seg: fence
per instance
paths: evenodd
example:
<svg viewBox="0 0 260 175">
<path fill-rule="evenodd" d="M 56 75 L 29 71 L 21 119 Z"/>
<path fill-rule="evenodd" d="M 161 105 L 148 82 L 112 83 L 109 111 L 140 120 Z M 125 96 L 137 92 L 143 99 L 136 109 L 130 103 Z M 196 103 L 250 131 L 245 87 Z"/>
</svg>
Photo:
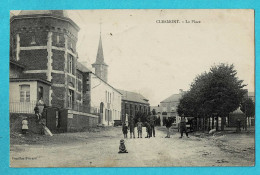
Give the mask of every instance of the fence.
<svg viewBox="0 0 260 175">
<path fill-rule="evenodd" d="M 9 102 L 9 112 L 12 113 L 19 113 L 34 114 L 34 109 L 36 105 L 37 102 L 36 101 L 33 101 L 29 102 Z"/>
</svg>

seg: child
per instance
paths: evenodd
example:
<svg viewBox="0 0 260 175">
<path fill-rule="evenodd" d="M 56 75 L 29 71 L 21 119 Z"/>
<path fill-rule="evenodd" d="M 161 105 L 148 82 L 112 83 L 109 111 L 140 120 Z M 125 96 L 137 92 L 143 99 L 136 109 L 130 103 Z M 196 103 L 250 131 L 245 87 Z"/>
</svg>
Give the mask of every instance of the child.
<svg viewBox="0 0 260 175">
<path fill-rule="evenodd" d="M 147 135 L 148 136 L 144 138 L 150 138 L 151 136 L 151 127 L 149 123 L 147 122 L 145 122 L 146 129 Z"/>
<path fill-rule="evenodd" d="M 24 117 L 22 121 L 22 134 L 27 134 L 28 128 L 28 124 L 27 117 Z"/>
<path fill-rule="evenodd" d="M 121 138 L 119 148 L 119 152 L 117 153 L 128 153 L 125 146 L 123 138 L 122 140 Z"/>
<path fill-rule="evenodd" d="M 139 139 L 139 137 L 142 138 L 142 127 L 143 125 L 140 118 L 139 118 L 137 123 L 138 137 Z"/>
<path fill-rule="evenodd" d="M 127 138 L 128 128 L 125 122 L 124 124 L 123 122 L 122 131 L 124 135 L 124 138 Z"/>
</svg>

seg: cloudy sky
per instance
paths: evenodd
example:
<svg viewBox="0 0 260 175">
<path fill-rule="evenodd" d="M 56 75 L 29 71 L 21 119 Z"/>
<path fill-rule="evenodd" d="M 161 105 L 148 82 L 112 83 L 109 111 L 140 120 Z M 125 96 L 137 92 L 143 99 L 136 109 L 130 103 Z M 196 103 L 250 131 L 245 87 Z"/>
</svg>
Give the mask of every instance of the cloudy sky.
<svg viewBox="0 0 260 175">
<path fill-rule="evenodd" d="M 225 63 L 234 64 L 238 72 L 238 77 L 243 80 L 248 86 L 249 91 L 254 91 L 254 12 L 251 10 L 79 10 L 75 11 L 67 11 L 70 17 L 80 28 L 77 46 L 77 51 L 79 55 L 79 61 L 83 62 L 91 69 L 91 64 L 95 62 L 100 34 L 100 21 L 102 21 L 102 38 L 105 62 L 109 65 L 108 82 L 116 88 L 138 92 L 142 94 L 149 99 L 151 105 L 157 105 L 163 100 L 174 93 L 178 93 L 180 89 L 188 90 L 190 84 L 197 75 L 208 70 L 213 64 Z M 157 20 L 179 20 L 179 23 L 158 23 Z M 192 20 L 199 21 L 201 23 L 192 23 Z M 186 20 L 191 22 L 186 24 Z"/>
</svg>

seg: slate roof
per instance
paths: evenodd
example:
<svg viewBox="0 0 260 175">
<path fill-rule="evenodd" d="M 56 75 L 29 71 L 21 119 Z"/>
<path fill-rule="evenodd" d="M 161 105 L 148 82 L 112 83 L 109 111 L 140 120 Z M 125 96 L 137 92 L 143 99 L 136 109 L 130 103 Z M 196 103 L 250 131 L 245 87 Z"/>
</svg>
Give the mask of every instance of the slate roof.
<svg viewBox="0 0 260 175">
<path fill-rule="evenodd" d="M 66 11 L 64 10 L 21 10 L 21 12 L 16 16 L 20 16 L 27 15 L 25 16 L 32 15 L 51 15 L 63 17 L 69 18 L 69 17 Z"/>
<path fill-rule="evenodd" d="M 123 90 L 119 90 L 118 88 L 118 90 L 122 95 L 122 100 L 128 101 L 141 103 L 149 105 L 149 101 L 148 103 L 149 100 L 147 99 L 142 95 L 138 93 L 127 91 Z"/>
<path fill-rule="evenodd" d="M 104 62 L 104 58 L 103 51 L 102 43 L 101 34 L 100 37 L 98 49 L 96 58 L 96 62 L 93 64 L 91 65 L 95 65 L 100 64 L 98 65 L 102 64 L 107 66 L 108 65 Z"/>
<path fill-rule="evenodd" d="M 85 66 L 81 63 L 79 62 L 77 62 L 76 67 L 79 71 L 84 72 L 93 72 L 90 70 Z"/>
<path fill-rule="evenodd" d="M 171 95 L 171 96 L 167 98 L 160 102 L 163 103 L 176 102 L 180 101 L 178 100 L 183 96 L 180 94 L 175 94 Z"/>
</svg>

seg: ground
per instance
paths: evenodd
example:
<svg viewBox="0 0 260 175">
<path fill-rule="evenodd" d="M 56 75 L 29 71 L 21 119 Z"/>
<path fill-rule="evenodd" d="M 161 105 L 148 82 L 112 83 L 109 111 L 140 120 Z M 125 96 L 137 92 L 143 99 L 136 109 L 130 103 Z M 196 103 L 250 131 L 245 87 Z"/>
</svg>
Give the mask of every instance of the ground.
<svg viewBox="0 0 260 175">
<path fill-rule="evenodd" d="M 239 134 L 233 132 L 233 131 L 221 133 L 211 136 L 201 133 L 190 134 L 190 138 L 183 137 L 182 139 L 179 138 L 180 134 L 176 131 L 172 130 L 171 134 L 171 138 L 165 138 L 166 130 L 164 127 L 156 127 L 156 137 L 148 139 L 144 138 L 145 132 L 145 128 L 143 128 L 143 138 L 125 139 L 125 144 L 129 153 L 125 154 L 118 154 L 119 143 L 122 136 L 121 127 L 105 127 L 103 128 L 97 128 L 87 132 L 70 133 L 56 134 L 52 137 L 35 135 L 30 134 L 26 136 L 17 135 L 17 133 L 11 134 L 10 159 L 11 167 L 139 167 L 148 166 L 152 167 L 167 166 L 254 166 L 254 154 L 255 150 L 254 141 L 254 131 L 248 132 L 243 132 Z"/>
</svg>

